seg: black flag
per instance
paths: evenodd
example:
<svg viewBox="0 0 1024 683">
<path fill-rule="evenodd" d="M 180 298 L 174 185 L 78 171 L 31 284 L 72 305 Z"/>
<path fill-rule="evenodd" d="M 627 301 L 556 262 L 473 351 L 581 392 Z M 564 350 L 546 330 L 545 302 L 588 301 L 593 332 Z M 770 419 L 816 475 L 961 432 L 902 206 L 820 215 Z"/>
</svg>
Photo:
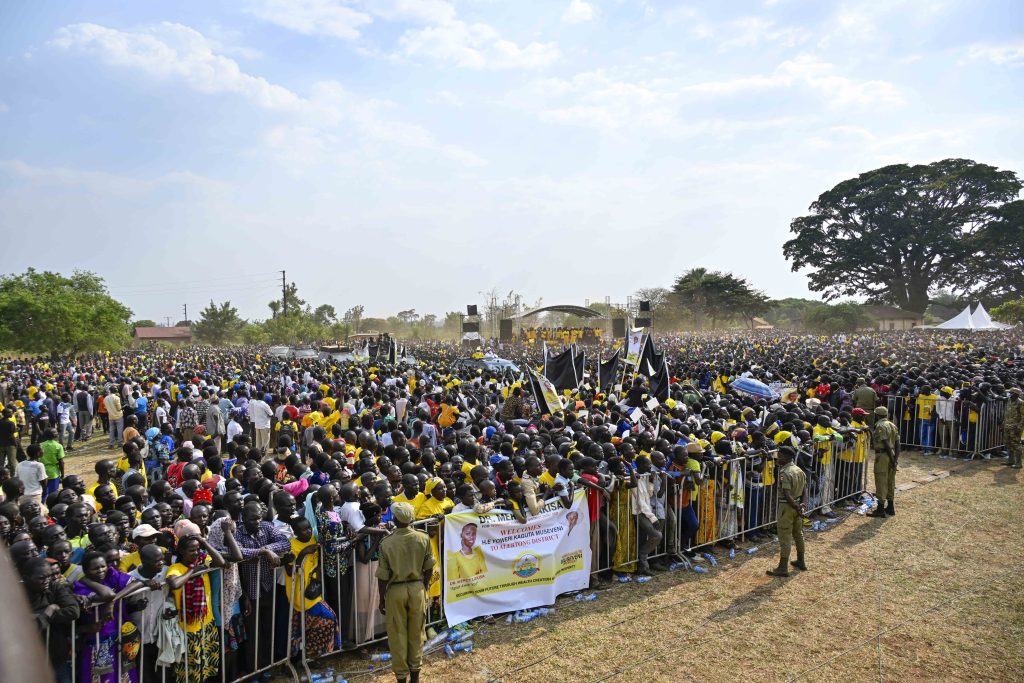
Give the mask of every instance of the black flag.
<svg viewBox="0 0 1024 683">
<path fill-rule="evenodd" d="M 619 371 L 621 360 L 621 350 L 616 350 L 612 357 L 606 361 L 598 361 L 598 390 L 607 393 L 614 384 Z"/>
</svg>

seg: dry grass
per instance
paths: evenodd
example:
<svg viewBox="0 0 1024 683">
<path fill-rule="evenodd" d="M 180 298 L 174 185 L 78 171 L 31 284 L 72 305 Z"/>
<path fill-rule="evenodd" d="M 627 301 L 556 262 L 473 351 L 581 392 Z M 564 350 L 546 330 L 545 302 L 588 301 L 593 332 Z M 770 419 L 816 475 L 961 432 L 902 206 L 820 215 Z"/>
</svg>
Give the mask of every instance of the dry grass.
<svg viewBox="0 0 1024 683">
<path fill-rule="evenodd" d="M 1019 680 L 1024 664 L 1024 590 L 1019 579 L 1019 563 L 1024 554 L 1024 511 L 1020 504 L 1022 474 L 995 461 L 963 462 L 904 454 L 897 480 L 901 486 L 924 482 L 897 495 L 897 517 L 883 521 L 853 515 L 828 532 L 807 534 L 809 572 L 775 580 L 763 573 L 775 564 L 774 546 L 750 557 L 742 553 L 733 561 L 723 560 L 710 575 L 676 572 L 660 575 L 646 585 L 628 584 L 601 591 L 598 602 L 558 601 L 556 615 L 517 626 L 502 622 L 476 626 L 475 651 L 449 660 L 435 653 L 424 664 L 425 681 L 681 681 L 879 681 Z M 92 463 L 117 452 L 106 450 L 106 439 L 98 437 L 69 456 L 68 471 L 92 479 Z M 336 670 L 366 673 L 366 663 L 346 656 L 331 662 Z M 382 672 L 358 680 L 394 681 L 390 673 Z M 950 476 L 933 478 L 933 473 L 952 469 Z"/>
<path fill-rule="evenodd" d="M 776 560 L 766 552 L 723 563 L 711 575 L 669 572 L 644 585 L 629 584 L 604 591 L 597 603 L 558 602 L 556 616 L 521 625 L 492 624 L 477 628 L 474 653 L 447 660 L 442 654 L 429 657 L 424 669 L 425 681 L 644 681 L 809 681 L 946 680 L 1001 681 L 1018 679 L 1024 663 L 1024 595 L 1018 577 L 1024 542 L 1019 532 L 1024 516 L 1019 504 L 1021 473 L 992 462 L 962 463 L 907 454 L 899 472 L 900 484 L 926 479 L 932 471 L 954 469 L 952 474 L 897 494 L 897 517 L 883 521 L 854 515 L 830 531 L 808 535 L 809 572 L 775 580 L 763 574 Z M 342 664 L 336 668 L 358 670 L 359 663 Z M 378 673 L 372 680 L 393 680 L 390 674 Z"/>
</svg>

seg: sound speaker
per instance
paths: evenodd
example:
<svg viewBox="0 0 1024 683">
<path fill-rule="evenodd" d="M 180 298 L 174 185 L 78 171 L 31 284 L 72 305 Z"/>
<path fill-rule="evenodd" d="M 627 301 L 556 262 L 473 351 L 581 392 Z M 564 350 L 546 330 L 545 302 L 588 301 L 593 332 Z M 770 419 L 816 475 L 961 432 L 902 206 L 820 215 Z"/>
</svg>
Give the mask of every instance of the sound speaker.
<svg viewBox="0 0 1024 683">
<path fill-rule="evenodd" d="M 650 300 L 640 300 L 639 303 L 639 312 L 650 312 L 651 308 L 650 307 Z"/>
<path fill-rule="evenodd" d="M 477 305 L 467 305 L 467 316 L 478 316 L 478 310 Z"/>
<path fill-rule="evenodd" d="M 636 318 L 635 323 L 637 327 L 642 328 L 650 328 L 652 325 L 652 319 L 649 317 L 645 318 Z"/>
<path fill-rule="evenodd" d="M 624 338 L 626 335 L 626 320 L 621 318 L 614 318 L 612 321 L 612 334 L 613 338 Z"/>
<path fill-rule="evenodd" d="M 462 326 L 462 333 L 479 332 L 480 327 L 478 322 L 464 322 Z"/>
<path fill-rule="evenodd" d="M 512 341 L 513 337 L 513 320 L 509 319 L 502 319 L 499 323 L 499 341 Z"/>
</svg>

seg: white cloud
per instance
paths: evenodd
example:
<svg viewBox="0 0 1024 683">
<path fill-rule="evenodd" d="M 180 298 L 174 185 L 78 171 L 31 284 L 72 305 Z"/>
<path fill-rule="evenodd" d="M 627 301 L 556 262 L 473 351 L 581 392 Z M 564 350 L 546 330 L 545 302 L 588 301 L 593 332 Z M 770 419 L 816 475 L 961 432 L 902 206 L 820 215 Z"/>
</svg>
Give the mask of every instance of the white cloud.
<svg viewBox="0 0 1024 683">
<path fill-rule="evenodd" d="M 444 104 L 459 108 L 463 107 L 465 103 L 462 97 L 455 93 L 449 90 L 442 90 L 437 92 L 434 96 L 429 99 L 429 103 Z"/>
<path fill-rule="evenodd" d="M 345 40 L 354 40 L 360 37 L 360 28 L 372 22 L 372 17 L 337 0 L 261 0 L 247 8 L 249 12 L 260 19 L 305 35 L 320 35 L 338 38 Z"/>
<path fill-rule="evenodd" d="M 362 0 L 362 6 L 364 10 L 384 20 L 398 22 L 404 21 L 409 23 L 413 21 L 430 24 L 436 24 L 454 20 L 456 16 L 456 11 L 453 5 L 445 0 Z"/>
<path fill-rule="evenodd" d="M 802 90 L 814 96 L 828 109 L 849 109 L 861 107 L 891 107 L 904 103 L 900 91 L 890 82 L 875 80 L 858 80 L 839 74 L 835 66 L 807 56 L 781 62 L 770 74 L 691 83 L 674 76 L 630 74 L 600 70 L 577 74 L 570 79 L 552 78 L 536 80 L 508 96 L 506 103 L 530 113 L 544 121 L 581 126 L 607 132 L 632 129 L 641 134 L 651 133 L 676 137 L 703 134 L 730 137 L 741 131 L 782 125 L 793 120 L 792 116 L 764 120 L 728 119 L 690 119 L 683 115 L 684 107 L 704 99 L 766 93 L 771 91 Z"/>
<path fill-rule="evenodd" d="M 202 34 L 187 26 L 166 22 L 157 26 L 131 31 L 121 31 L 90 23 L 74 24 L 59 29 L 50 44 L 65 50 L 77 50 L 96 55 L 110 65 L 136 68 L 158 78 L 179 80 L 196 90 L 209 94 L 232 93 L 242 95 L 269 109 L 294 109 L 300 105 L 302 99 L 286 88 L 270 83 L 263 78 L 243 72 L 237 62 L 221 54 L 215 53 L 212 45 Z"/>
<path fill-rule="evenodd" d="M 743 17 L 729 23 L 720 33 L 726 36 L 717 44 L 721 50 L 756 47 L 763 44 L 772 43 L 780 44 L 784 47 L 792 47 L 805 42 L 810 38 L 810 32 L 804 29 L 796 27 L 780 27 L 772 20 L 756 17 Z"/>
<path fill-rule="evenodd" d="M 364 139 L 393 146 L 433 151 L 462 164 L 479 165 L 483 161 L 471 153 L 456 147 L 439 143 L 428 130 L 416 124 L 404 122 L 390 115 L 391 104 L 382 100 L 358 97 L 333 80 L 313 84 L 310 96 L 305 98 L 286 88 L 242 71 L 237 62 L 213 51 L 210 41 L 194 29 L 177 24 L 165 24 L 126 32 L 93 24 L 77 24 L 60 29 L 52 42 L 54 46 L 68 50 L 80 50 L 96 55 L 109 64 L 133 68 L 160 79 L 177 80 L 194 90 L 207 94 L 232 93 L 246 97 L 262 108 L 292 115 L 298 122 L 284 126 L 305 144 L 314 139 L 331 141 L 332 129 L 339 127 L 351 128 Z M 282 139 L 279 131 L 271 139 Z"/>
<path fill-rule="evenodd" d="M 1009 66 L 1013 67 L 1024 66 L 1024 42 L 1013 45 L 974 45 L 969 48 L 967 58 L 973 61 L 986 61 L 999 66 Z"/>
<path fill-rule="evenodd" d="M 172 172 L 150 179 L 131 176 L 125 176 L 99 171 L 90 171 L 53 166 L 49 167 L 36 166 L 18 159 L 0 160 L 0 173 L 38 185 L 80 188 L 99 194 L 114 194 L 120 196 L 137 195 L 151 192 L 165 186 L 172 186 L 206 192 L 222 191 L 226 186 L 220 181 L 187 171 Z"/>
<path fill-rule="evenodd" d="M 570 0 L 569 4 L 562 16 L 562 21 L 571 24 L 582 23 L 590 21 L 594 18 L 595 11 L 593 6 L 584 0 Z"/>
<path fill-rule="evenodd" d="M 444 23 L 406 31 L 399 40 L 402 55 L 410 57 L 424 57 L 466 68 L 479 70 L 490 69 L 529 69 L 545 67 L 561 59 L 561 53 L 554 43 L 532 42 L 522 46 L 501 37 L 498 31 L 488 24 L 480 23 L 467 23 L 457 19 Z"/>
</svg>

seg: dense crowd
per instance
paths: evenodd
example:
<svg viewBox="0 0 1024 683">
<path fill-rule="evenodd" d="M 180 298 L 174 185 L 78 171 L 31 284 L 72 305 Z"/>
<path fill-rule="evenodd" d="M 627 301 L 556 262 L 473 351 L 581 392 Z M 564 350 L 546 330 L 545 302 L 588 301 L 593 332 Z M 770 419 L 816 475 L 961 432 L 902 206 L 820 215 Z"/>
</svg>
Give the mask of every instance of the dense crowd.
<svg viewBox="0 0 1024 683">
<path fill-rule="evenodd" d="M 955 452 L 960 426 L 942 437 L 943 416 L 979 414 L 988 404 L 1019 402 L 1024 380 L 1024 338 L 1018 330 L 980 334 L 873 334 L 827 337 L 778 334 L 657 336 L 672 376 L 668 400 L 652 402 L 645 379 L 626 371 L 599 387 L 593 367 L 578 390 L 565 394 L 561 413 L 542 412 L 527 383 L 481 370 L 456 370 L 457 346 L 436 342 L 415 345 L 416 366 L 271 359 L 263 348 L 188 348 L 2 362 L 0 440 L 2 492 L 0 536 L 19 572 L 59 681 L 102 681 L 159 681 L 163 666 L 179 680 L 232 679 L 298 653 L 300 631 L 309 657 L 371 641 L 384 633 L 376 575 L 379 543 L 393 531 L 393 502 L 411 503 L 417 520 L 440 522 L 449 511 L 506 509 L 525 522 L 548 500 L 580 486 L 587 492 L 597 582 L 622 573 L 651 573 L 707 542 L 764 526 L 740 514 L 725 532 L 708 530 L 707 484 L 738 458 L 758 464 L 747 471 L 755 484 L 772 484 L 774 453 L 786 448 L 808 472 L 821 473 L 813 444 L 849 440 L 870 427 L 876 406 L 905 408 L 923 451 Z M 65 473 L 67 453 L 101 438 L 111 452 L 85 477 Z M 537 346 L 503 345 L 501 355 L 525 367 L 540 365 Z M 731 387 L 740 376 L 777 387 L 779 398 L 759 398 Z M 816 490 L 825 502 L 851 492 L 837 479 L 821 479 Z M 1021 425 L 1009 424 L 1006 444 L 1019 460 Z M 439 574 L 429 581 L 428 598 L 440 597 Z M 666 545 L 664 557 L 648 561 L 658 544 Z M 438 523 L 426 525 L 437 550 Z"/>
</svg>

